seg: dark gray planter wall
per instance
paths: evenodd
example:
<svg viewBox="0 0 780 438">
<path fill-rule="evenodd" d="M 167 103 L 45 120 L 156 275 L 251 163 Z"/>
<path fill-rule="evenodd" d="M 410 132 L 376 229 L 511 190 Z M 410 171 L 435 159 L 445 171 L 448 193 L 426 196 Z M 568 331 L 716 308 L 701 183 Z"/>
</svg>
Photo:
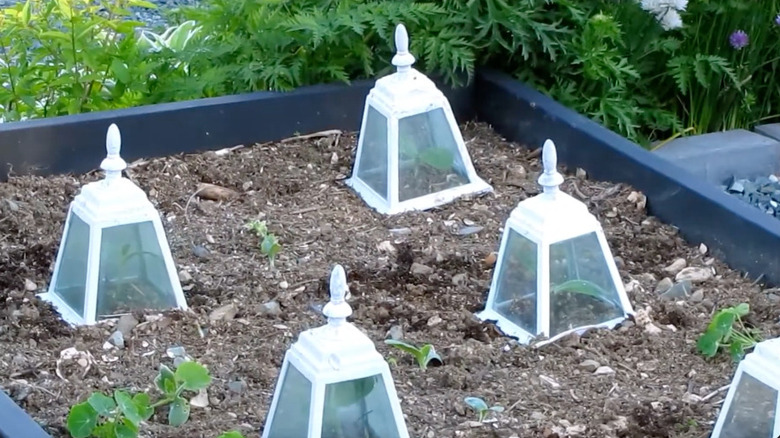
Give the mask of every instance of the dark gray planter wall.
<svg viewBox="0 0 780 438">
<path fill-rule="evenodd" d="M 51 438 L 39 425 L 28 416 L 26 412 L 19 407 L 1 388 L 0 390 L 0 438 Z"/>
</svg>

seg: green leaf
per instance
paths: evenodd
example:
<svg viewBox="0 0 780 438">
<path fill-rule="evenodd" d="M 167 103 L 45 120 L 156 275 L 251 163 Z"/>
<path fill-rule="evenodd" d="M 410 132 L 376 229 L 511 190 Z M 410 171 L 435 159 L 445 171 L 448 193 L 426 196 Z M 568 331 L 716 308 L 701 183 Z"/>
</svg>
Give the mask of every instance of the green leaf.
<svg viewBox="0 0 780 438">
<path fill-rule="evenodd" d="M 118 81 L 125 83 L 129 83 L 131 81 L 131 77 L 130 72 L 126 64 L 122 60 L 118 59 L 113 59 L 111 66 L 111 70 Z"/>
<path fill-rule="evenodd" d="M 144 421 L 149 419 L 153 414 L 154 410 L 151 406 L 151 401 L 149 395 L 145 393 L 137 393 L 133 398 L 133 402 L 136 406 Z"/>
<path fill-rule="evenodd" d="M 169 410 L 169 425 L 176 427 L 182 425 L 188 420 L 190 412 L 190 406 L 189 401 L 185 399 L 180 397 L 176 397 L 171 404 Z"/>
<path fill-rule="evenodd" d="M 617 308 L 622 308 L 619 304 L 610 299 L 609 295 L 599 286 L 596 284 L 586 280 L 576 279 L 574 280 L 570 280 L 555 286 L 552 289 L 552 293 L 567 292 L 589 296 L 601 301 L 611 304 Z"/>
<path fill-rule="evenodd" d="M 741 340 L 734 339 L 729 346 L 729 353 L 731 357 L 735 362 L 739 362 L 743 358 L 746 346 Z"/>
<path fill-rule="evenodd" d="M 91 434 L 97 423 L 98 417 L 98 412 L 87 402 L 83 402 L 72 407 L 68 415 L 66 423 L 68 431 L 73 438 L 88 438 Z"/>
<path fill-rule="evenodd" d="M 476 397 L 465 397 L 464 402 L 475 411 L 479 413 L 479 412 L 483 412 L 489 409 L 486 403 L 483 399 Z"/>
<path fill-rule="evenodd" d="M 144 421 L 144 412 L 141 412 L 136 404 L 127 392 L 116 390 L 114 394 L 115 399 L 119 408 L 126 418 L 134 424 L 137 425 Z"/>
<path fill-rule="evenodd" d="M 281 247 L 278 243 L 277 238 L 272 234 L 266 234 L 261 244 L 261 252 L 267 256 L 268 258 L 273 260 L 280 251 Z"/>
<path fill-rule="evenodd" d="M 136 438 L 138 435 L 139 429 L 137 425 L 133 423 L 127 418 L 123 418 L 117 423 L 116 423 L 114 432 L 116 438 Z"/>
<path fill-rule="evenodd" d="M 424 356 L 425 368 L 433 361 L 438 361 L 439 364 L 443 364 L 443 361 L 441 357 L 435 350 L 433 346 L 429 344 L 424 345 L 425 358 Z M 425 347 L 430 347 L 426 349 Z"/>
<path fill-rule="evenodd" d="M 697 344 L 697 348 L 700 353 L 709 358 L 713 357 L 717 354 L 719 346 L 719 342 L 721 338 L 719 334 L 713 331 L 708 331 L 699 337 Z"/>
<path fill-rule="evenodd" d="M 384 341 L 388 345 L 394 346 L 402 351 L 412 354 L 416 358 L 422 356 L 422 352 L 421 349 L 411 344 L 407 343 L 403 341 L 391 339 L 388 339 Z"/>
<path fill-rule="evenodd" d="M 202 365 L 193 361 L 188 361 L 180 364 L 177 368 L 175 373 L 176 381 L 184 386 L 185 389 L 195 391 L 205 388 L 211 383 L 211 378 L 207 369 Z"/>
<path fill-rule="evenodd" d="M 220 437 L 217 438 L 246 438 L 239 432 L 234 430 L 232 431 L 226 432 L 218 436 Z"/>
<path fill-rule="evenodd" d="M 176 381 L 174 373 L 165 365 L 161 363 L 159 372 L 155 380 L 155 384 L 159 390 L 168 395 L 173 395 L 176 391 Z"/>
<path fill-rule="evenodd" d="M 446 148 L 440 147 L 432 147 L 422 150 L 417 157 L 424 163 L 438 170 L 445 171 L 450 170 L 453 165 L 454 157 L 452 152 Z"/>
<path fill-rule="evenodd" d="M 88 399 L 87 401 L 92 408 L 100 415 L 108 417 L 115 408 L 116 408 L 116 404 L 112 398 L 105 395 L 101 393 L 93 393 Z"/>
<path fill-rule="evenodd" d="M 742 317 L 746 316 L 749 312 L 749 304 L 745 303 L 740 303 L 740 304 L 734 307 L 733 308 L 734 312 L 737 316 Z"/>
</svg>

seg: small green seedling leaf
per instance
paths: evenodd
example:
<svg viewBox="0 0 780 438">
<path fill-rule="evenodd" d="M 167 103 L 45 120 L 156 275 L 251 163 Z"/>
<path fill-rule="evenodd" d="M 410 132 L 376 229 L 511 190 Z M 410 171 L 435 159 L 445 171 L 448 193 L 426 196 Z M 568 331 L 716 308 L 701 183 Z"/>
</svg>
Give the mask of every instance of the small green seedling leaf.
<svg viewBox="0 0 780 438">
<path fill-rule="evenodd" d="M 281 250 L 281 246 L 278 242 L 277 238 L 272 234 L 267 234 L 264 238 L 261 244 L 261 252 L 267 256 L 270 260 L 274 260 L 276 256 Z"/>
<path fill-rule="evenodd" d="M 185 389 L 195 391 L 205 388 L 211 383 L 211 378 L 207 369 L 202 365 L 193 361 L 188 361 L 180 364 L 177 368 L 175 374 L 176 381 L 184 386 Z"/>
<path fill-rule="evenodd" d="M 236 431 L 230 431 L 220 435 L 218 438 L 245 438 L 240 432 Z"/>
<path fill-rule="evenodd" d="M 159 373 L 155 379 L 155 384 L 160 391 L 168 395 L 176 393 L 176 383 L 174 373 L 166 365 L 161 364 Z"/>
<path fill-rule="evenodd" d="M 98 412 L 91 406 L 89 402 L 83 402 L 72 407 L 68 415 L 66 424 L 68 431 L 73 438 L 88 438 L 92 433 L 96 426 L 98 418 Z"/>
<path fill-rule="evenodd" d="M 144 416 L 145 412 L 142 412 L 129 394 L 123 391 L 118 390 L 114 392 L 114 398 L 120 410 L 124 415 L 133 425 L 138 426 L 141 422 L 145 420 Z"/>
<path fill-rule="evenodd" d="M 761 334 L 754 329 L 750 329 L 745 326 L 741 318 L 749 313 L 749 304 L 742 303 L 736 306 L 722 309 L 715 314 L 704 332 L 697 341 L 697 351 L 708 358 L 714 357 L 721 348 L 725 349 L 735 362 L 742 359 L 746 351 L 754 346 L 761 338 Z"/>
<path fill-rule="evenodd" d="M 481 412 L 489 409 L 488 405 L 483 399 L 476 397 L 466 397 L 464 400 L 467 405 L 477 412 Z"/>
<path fill-rule="evenodd" d="M 168 419 L 170 425 L 175 427 L 184 424 L 188 420 L 190 412 L 190 406 L 189 401 L 185 399 L 180 397 L 176 397 L 173 401 L 170 406 L 169 411 L 169 415 Z"/>
<path fill-rule="evenodd" d="M 436 352 L 434 348 L 431 344 L 426 344 L 421 347 L 418 347 L 409 343 L 399 340 L 387 339 L 385 343 L 412 355 L 415 359 L 419 367 L 423 370 L 427 369 L 427 367 L 431 362 L 436 361 L 439 365 L 443 364 L 443 360 L 441 358 Z"/>
<path fill-rule="evenodd" d="M 113 399 L 101 393 L 94 393 L 88 398 L 87 402 L 99 415 L 108 417 L 117 406 Z"/>
<path fill-rule="evenodd" d="M 136 406 L 144 421 L 148 420 L 154 414 L 154 410 L 151 406 L 151 401 L 149 395 L 145 393 L 137 393 L 133 398 L 133 402 Z"/>
<path fill-rule="evenodd" d="M 124 418 L 115 425 L 114 432 L 116 438 L 137 438 L 139 431 L 138 425 L 135 424 L 127 418 Z"/>
</svg>

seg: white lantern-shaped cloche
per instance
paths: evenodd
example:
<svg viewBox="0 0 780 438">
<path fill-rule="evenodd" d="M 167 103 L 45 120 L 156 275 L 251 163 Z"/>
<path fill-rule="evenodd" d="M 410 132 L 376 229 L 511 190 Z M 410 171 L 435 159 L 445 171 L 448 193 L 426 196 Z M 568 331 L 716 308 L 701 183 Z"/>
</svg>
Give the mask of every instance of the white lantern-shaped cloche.
<svg viewBox="0 0 780 438">
<path fill-rule="evenodd" d="M 113 123 L 108 129 L 106 141 L 107 157 L 101 162 L 101 169 L 105 171 L 105 178 L 85 185 L 70 205 L 49 288 L 40 298 L 52 303 L 66 321 L 73 325 L 92 324 L 99 320 L 139 310 L 164 310 L 187 307 L 159 214 L 142 190 L 121 174 L 127 165 L 120 155 L 121 137 L 117 126 Z"/>
<path fill-rule="evenodd" d="M 406 28 L 400 23 L 395 32 L 396 54 L 392 60 L 398 71 L 379 79 L 367 96 L 352 176 L 346 183 L 354 189 L 368 205 L 383 214 L 394 214 L 412 210 L 425 210 L 450 202 L 462 196 L 492 192 L 492 188 L 477 175 L 448 100 L 430 79 L 412 67 L 415 58 L 408 50 L 409 42 Z"/>
<path fill-rule="evenodd" d="M 345 299 L 348 288 L 344 269 L 338 264 L 332 271 L 330 281 L 330 302 L 324 306 L 323 313 L 328 319 L 327 325 L 303 332 L 285 355 L 262 438 L 362 438 L 366 437 L 409 438 L 407 430 L 388 364 L 376 350 L 372 341 L 356 327 L 345 320 L 353 312 Z"/>
<path fill-rule="evenodd" d="M 613 327 L 633 312 L 600 223 L 588 210 L 586 205 L 560 190 L 558 186 L 563 182 L 563 176 L 556 171 L 557 157 L 554 144 L 548 139 L 543 146 L 542 158 L 544 170 L 537 181 L 543 188 L 543 193 L 522 201 L 512 212 L 505 225 L 486 306 L 477 316 L 483 320 L 495 321 L 503 332 L 518 339 L 522 343 L 527 343 L 537 336 L 547 336 L 553 338 L 592 327 Z"/>
<path fill-rule="evenodd" d="M 747 354 L 738 367 L 718 418 L 711 438 L 780 438 L 780 337 L 758 343 L 752 352 Z"/>
</svg>

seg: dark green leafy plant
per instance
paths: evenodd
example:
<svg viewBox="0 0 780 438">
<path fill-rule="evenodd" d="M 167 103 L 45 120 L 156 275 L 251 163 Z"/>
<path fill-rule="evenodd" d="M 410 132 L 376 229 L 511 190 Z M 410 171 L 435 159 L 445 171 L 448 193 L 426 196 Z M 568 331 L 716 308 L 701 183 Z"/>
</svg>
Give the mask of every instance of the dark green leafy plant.
<svg viewBox="0 0 780 438">
<path fill-rule="evenodd" d="M 490 407 L 487 404 L 483 399 L 476 397 L 466 397 L 464 400 L 467 405 L 473 410 L 477 413 L 478 419 L 479 422 L 483 422 L 491 412 L 495 413 L 499 413 L 504 411 L 504 407 L 497 405 Z"/>
<path fill-rule="evenodd" d="M 115 390 L 112 398 L 101 393 L 94 393 L 84 402 L 74 405 L 69 412 L 66 425 L 69 432 L 73 438 L 133 438 L 138 436 L 141 423 L 150 419 L 157 407 L 168 406 L 168 423 L 172 426 L 180 426 L 188 420 L 190 412 L 189 400 L 182 396 L 184 391 L 198 391 L 207 387 L 211 382 L 211 378 L 206 368 L 196 362 L 188 361 L 180 364 L 174 372 L 164 365 L 160 365 L 160 371 L 154 381 L 156 387 L 164 395 L 153 404 L 148 394 L 140 393 L 131 396 L 127 391 Z"/>
<path fill-rule="evenodd" d="M 421 347 L 399 340 L 388 339 L 384 341 L 388 345 L 394 346 L 400 350 L 410 354 L 414 357 L 420 369 L 425 370 L 431 362 L 442 364 L 443 362 L 442 358 L 436 352 L 434 348 L 431 344 L 425 344 Z"/>
<path fill-rule="evenodd" d="M 713 357 L 722 349 L 726 350 L 735 362 L 742 359 L 747 351 L 755 346 L 761 339 L 760 332 L 756 329 L 747 327 L 741 319 L 749 313 L 749 306 L 746 302 L 735 306 L 722 309 L 714 315 L 706 330 L 697 341 L 697 348 L 700 353 L 709 358 Z"/>
</svg>

